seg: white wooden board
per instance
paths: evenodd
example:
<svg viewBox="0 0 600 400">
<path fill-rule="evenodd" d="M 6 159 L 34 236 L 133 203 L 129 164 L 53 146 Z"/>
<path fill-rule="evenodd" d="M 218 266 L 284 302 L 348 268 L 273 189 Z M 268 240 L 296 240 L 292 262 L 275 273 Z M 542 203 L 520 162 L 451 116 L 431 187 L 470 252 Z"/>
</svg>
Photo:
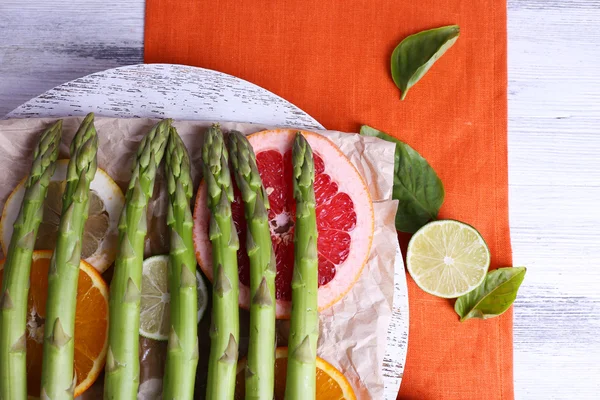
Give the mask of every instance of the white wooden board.
<svg viewBox="0 0 600 400">
<path fill-rule="evenodd" d="M 515 306 L 514 349 L 515 392 L 518 399 L 600 399 L 600 267 L 600 111 L 600 0 L 515 0 L 509 2 L 508 32 L 509 100 L 509 155 L 510 217 L 514 264 L 528 266 L 528 272 Z"/>
<path fill-rule="evenodd" d="M 600 75 L 600 0 L 508 0 L 509 72 L 509 150 L 510 216 L 514 264 L 528 266 L 528 274 L 515 305 L 515 398 L 520 399 L 600 399 L 600 294 L 600 162 Z M 22 103 L 61 83 L 107 68 L 142 62 L 144 0 L 0 0 L 0 117 Z"/>
</svg>

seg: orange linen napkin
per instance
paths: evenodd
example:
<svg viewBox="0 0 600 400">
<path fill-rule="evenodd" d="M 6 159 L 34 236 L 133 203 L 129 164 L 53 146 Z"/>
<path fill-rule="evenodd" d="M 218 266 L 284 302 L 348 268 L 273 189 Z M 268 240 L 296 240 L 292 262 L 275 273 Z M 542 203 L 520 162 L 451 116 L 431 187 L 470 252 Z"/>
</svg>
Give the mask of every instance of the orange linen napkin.
<svg viewBox="0 0 600 400">
<path fill-rule="evenodd" d="M 145 61 L 188 64 L 217 70 L 243 78 L 270 90 L 302 108 L 329 129 L 356 132 L 361 124 L 368 124 L 406 141 L 423 155 L 439 174 L 446 188 L 446 199 L 439 217 L 459 219 L 473 225 L 484 235 L 492 254 L 492 268 L 511 265 L 508 217 L 506 109 L 506 3 L 502 0 L 427 0 L 413 1 L 381 0 L 377 1 L 269 0 L 238 1 L 146 0 Z M 408 355 L 399 398 L 415 400 L 513 399 L 512 311 L 492 320 L 460 323 L 450 301 L 434 297 L 420 291 L 409 276 L 410 326 Z M 458 41 L 409 92 L 405 101 L 400 101 L 400 94 L 389 75 L 390 54 L 401 39 L 417 31 L 449 24 L 460 24 L 461 33 Z"/>
</svg>

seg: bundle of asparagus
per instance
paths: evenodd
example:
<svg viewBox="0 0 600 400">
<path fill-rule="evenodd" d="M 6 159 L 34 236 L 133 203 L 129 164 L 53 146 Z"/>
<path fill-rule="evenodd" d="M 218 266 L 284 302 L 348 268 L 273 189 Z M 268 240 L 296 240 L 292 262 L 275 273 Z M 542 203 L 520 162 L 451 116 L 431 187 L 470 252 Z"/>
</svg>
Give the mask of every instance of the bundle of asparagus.
<svg viewBox="0 0 600 400">
<path fill-rule="evenodd" d="M 109 399 L 135 399 L 139 382 L 138 340 L 142 265 L 148 201 L 152 195 L 157 170 L 165 154 L 167 185 L 170 200 L 167 221 L 170 233 L 169 289 L 171 302 L 171 325 L 163 389 L 164 399 L 192 399 L 198 358 L 196 268 L 193 246 L 190 200 L 193 194 L 189 155 L 170 119 L 157 124 L 143 139 L 137 152 L 119 225 L 119 246 L 110 293 L 110 322 L 104 398 Z M 238 281 L 237 254 L 239 242 L 230 207 L 234 199 L 229 157 L 231 153 L 232 173 L 241 192 L 247 225 L 247 250 L 250 261 L 250 337 L 245 376 L 246 398 L 272 400 L 274 395 L 275 365 L 275 286 L 276 267 L 268 218 L 269 201 L 259 173 L 254 152 L 248 140 L 239 131 L 229 133 L 227 150 L 220 126 L 215 125 L 208 130 L 202 153 L 207 188 L 214 270 L 210 357 L 206 399 L 234 399 L 239 337 Z M 72 399 L 75 385 L 73 370 L 74 320 L 82 236 L 88 212 L 89 188 L 97 169 L 96 152 L 99 145 L 92 114 L 88 114 L 72 141 L 58 237 L 50 269 L 45 331 L 41 398 Z M 53 173 L 61 131 L 60 121 L 43 133 L 35 152 L 35 158 L 7 257 L 0 301 L 0 399 L 26 399 L 25 324 L 29 267 L 47 188 Z M 318 334 L 318 269 L 314 182 L 314 162 L 311 148 L 302 134 L 297 133 L 292 151 L 294 196 L 296 201 L 295 254 L 287 378 L 285 399 L 315 399 L 316 349 Z"/>
</svg>

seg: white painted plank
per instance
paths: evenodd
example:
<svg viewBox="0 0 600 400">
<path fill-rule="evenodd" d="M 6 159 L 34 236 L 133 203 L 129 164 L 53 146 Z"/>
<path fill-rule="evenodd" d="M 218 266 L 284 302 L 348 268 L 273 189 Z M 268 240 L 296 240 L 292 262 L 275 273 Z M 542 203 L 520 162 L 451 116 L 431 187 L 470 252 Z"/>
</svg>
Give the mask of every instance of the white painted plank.
<svg viewBox="0 0 600 400">
<path fill-rule="evenodd" d="M 515 390 L 517 399 L 595 399 L 600 391 L 600 344 L 596 338 L 600 322 L 600 301 L 597 288 L 600 281 L 600 200 L 600 116 L 600 31 L 596 28 L 600 22 L 600 0 L 509 0 L 509 149 L 511 230 L 515 265 L 525 265 L 530 268 L 515 308 Z M 140 62 L 142 54 L 143 18 L 143 0 L 124 1 L 78 0 L 32 1 L 0 0 L 0 117 L 28 99 L 56 85 L 83 75 L 115 66 Z M 73 49 L 73 43 L 85 46 L 86 51 Z M 109 15 L 104 10 L 115 10 Z"/>
<path fill-rule="evenodd" d="M 528 272 L 515 306 L 514 347 L 515 395 L 519 399 L 597 399 L 600 392 L 600 338 L 597 334 L 600 327 L 600 227 L 600 156 L 600 32 L 596 29 L 600 19 L 600 0 L 579 1 L 509 1 L 508 33 L 509 37 L 509 151 L 510 217 L 514 264 L 528 266 Z"/>
<path fill-rule="evenodd" d="M 64 82 L 95 72 L 114 67 L 143 62 L 143 47 L 144 0 L 0 0 L 0 117 L 24 102 Z"/>
</svg>

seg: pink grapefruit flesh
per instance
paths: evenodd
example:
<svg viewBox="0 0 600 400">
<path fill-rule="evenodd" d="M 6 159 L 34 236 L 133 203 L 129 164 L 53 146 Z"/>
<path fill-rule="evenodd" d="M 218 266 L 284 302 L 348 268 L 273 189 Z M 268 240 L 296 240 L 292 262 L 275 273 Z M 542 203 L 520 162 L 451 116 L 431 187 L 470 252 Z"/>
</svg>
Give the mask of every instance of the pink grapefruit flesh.
<svg viewBox="0 0 600 400">
<path fill-rule="evenodd" d="M 354 166 L 329 139 L 315 133 L 302 131 L 315 153 L 315 190 L 318 233 L 319 271 L 319 310 L 328 308 L 344 296 L 357 280 L 368 258 L 372 240 L 374 227 L 372 202 L 366 184 Z M 277 261 L 276 292 L 277 303 L 276 314 L 279 319 L 289 318 L 291 307 L 291 284 L 294 261 L 294 243 L 295 203 L 292 192 L 292 179 L 291 148 L 297 130 L 281 130 L 260 131 L 248 137 L 256 153 L 258 167 L 270 201 L 269 219 L 272 239 Z M 206 188 L 203 181 L 198 190 L 194 214 L 194 237 L 197 259 L 206 276 L 212 280 L 212 252 L 208 234 L 209 212 L 206 202 Z M 240 240 L 240 250 L 238 254 L 238 265 L 240 281 L 240 306 L 248 308 L 250 298 L 249 287 L 249 261 L 245 250 L 246 234 L 246 223 L 244 217 L 244 210 L 239 191 L 235 188 L 235 200 L 232 206 L 232 213 Z"/>
</svg>

